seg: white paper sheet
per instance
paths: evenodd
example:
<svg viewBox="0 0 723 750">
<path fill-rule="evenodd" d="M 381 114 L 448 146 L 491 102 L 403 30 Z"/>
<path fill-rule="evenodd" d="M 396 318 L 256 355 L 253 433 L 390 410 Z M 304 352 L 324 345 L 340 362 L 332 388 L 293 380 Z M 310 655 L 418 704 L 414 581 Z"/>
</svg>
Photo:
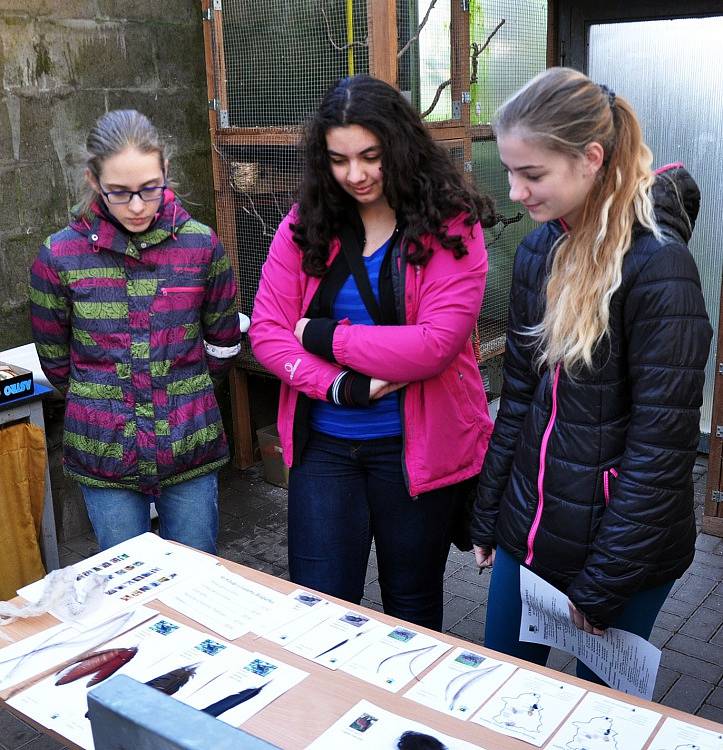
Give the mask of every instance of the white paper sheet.
<svg viewBox="0 0 723 750">
<path fill-rule="evenodd" d="M 183 701 L 200 710 L 210 709 L 208 712 L 230 725 L 239 726 L 249 718 L 307 677 L 308 673 L 261 653 L 256 652 L 241 661 L 235 659 L 231 662 L 227 659 L 227 671 L 198 690 Z M 235 696 L 246 697 L 245 701 L 223 712 L 219 702 Z M 249 691 L 260 688 L 260 692 L 247 698 Z"/>
<path fill-rule="evenodd" d="M 672 718 L 667 718 L 649 746 L 649 750 L 721 750 L 723 746 L 723 729 L 717 732 L 706 729 Z"/>
<path fill-rule="evenodd" d="M 363 700 L 348 711 L 323 734 L 308 746 L 308 750 L 345 750 L 349 748 L 369 748 L 369 750 L 396 750 L 401 736 L 406 732 L 415 732 L 435 738 L 449 750 L 483 750 L 481 745 L 474 744 L 455 738 L 432 729 L 418 722 L 391 713 Z"/>
<path fill-rule="evenodd" d="M 482 708 L 471 720 L 500 733 L 517 738 L 537 746 L 542 746 L 572 710 L 585 693 L 583 688 L 553 679 L 539 673 L 519 668 L 503 686 Z"/>
<path fill-rule="evenodd" d="M 88 627 L 110 618 L 117 613 L 128 610 L 157 597 L 167 589 L 181 582 L 188 582 L 197 576 L 208 575 L 217 565 L 215 559 L 191 549 L 172 544 L 151 533 L 145 533 L 97 554 L 72 566 L 77 573 L 78 580 L 93 573 L 106 576 L 106 580 L 103 600 L 99 606 L 71 621 L 83 627 Z M 17 593 L 25 599 L 35 602 L 39 600 L 43 591 L 43 580 L 19 589 Z M 51 614 L 63 620 L 62 613 L 51 610 Z"/>
<path fill-rule="evenodd" d="M 520 572 L 520 593 L 522 600 L 522 615 L 520 627 L 520 640 L 547 645 L 574 655 L 610 686 L 624 692 L 651 700 L 661 656 L 661 651 L 640 636 L 615 628 L 608 628 L 602 636 L 591 635 L 575 627 L 570 618 L 566 596 L 541 578 L 522 566 Z"/>
<path fill-rule="evenodd" d="M 223 567 L 219 567 L 206 576 L 193 580 L 186 584 L 181 583 L 159 597 L 162 602 L 230 640 L 234 640 L 249 632 L 251 623 L 268 613 L 279 602 L 286 599 L 284 594 L 230 572 Z"/>
<path fill-rule="evenodd" d="M 340 612 L 316 624 L 314 628 L 306 631 L 284 646 L 285 649 L 330 669 L 336 669 L 365 647 L 374 637 L 373 632 L 378 628 L 383 627 L 380 622 L 358 612 L 341 608 Z"/>
<path fill-rule="evenodd" d="M 341 615 L 345 610 L 340 606 L 309 592 L 300 589 L 292 592 L 264 615 L 251 624 L 251 630 L 266 639 L 284 646 L 332 615 Z"/>
<path fill-rule="evenodd" d="M 377 632 L 377 639 L 342 665 L 341 669 L 356 677 L 393 692 L 399 691 L 451 648 L 449 645 L 423 633 L 418 632 L 404 626 L 382 627 Z"/>
<path fill-rule="evenodd" d="M 647 741 L 660 718 L 660 714 L 647 709 L 618 701 L 599 694 L 588 692 L 573 712 L 547 746 L 545 750 L 640 750 Z"/>
<path fill-rule="evenodd" d="M 156 611 L 143 607 L 139 607 L 131 611 L 118 614 L 110 620 L 99 624 L 89 629 L 82 629 L 68 623 L 62 623 L 47 629 L 4 648 L 0 649 L 0 691 L 31 678 L 105 642 L 149 619 L 157 615 Z"/>
<path fill-rule="evenodd" d="M 510 676 L 515 670 L 515 666 L 478 653 L 468 649 L 457 648 L 405 693 L 405 697 L 444 713 L 463 719 L 469 719 L 474 713 Z"/>
</svg>

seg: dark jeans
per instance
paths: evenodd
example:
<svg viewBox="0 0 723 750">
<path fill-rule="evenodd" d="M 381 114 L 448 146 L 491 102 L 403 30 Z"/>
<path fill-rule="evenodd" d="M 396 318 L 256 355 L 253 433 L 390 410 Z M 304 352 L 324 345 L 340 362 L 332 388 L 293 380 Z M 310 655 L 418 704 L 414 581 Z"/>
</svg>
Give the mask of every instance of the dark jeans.
<svg viewBox="0 0 723 750">
<path fill-rule="evenodd" d="M 356 603 L 362 599 L 371 542 L 375 540 L 382 599 L 385 613 L 440 631 L 442 623 L 442 580 L 449 548 L 449 523 L 455 492 L 453 487 L 434 491 L 412 498 L 407 492 L 402 472 L 401 437 L 356 441 L 335 438 L 312 431 L 299 466 L 291 468 L 289 480 L 288 544 L 290 576 L 293 582 Z"/>
</svg>

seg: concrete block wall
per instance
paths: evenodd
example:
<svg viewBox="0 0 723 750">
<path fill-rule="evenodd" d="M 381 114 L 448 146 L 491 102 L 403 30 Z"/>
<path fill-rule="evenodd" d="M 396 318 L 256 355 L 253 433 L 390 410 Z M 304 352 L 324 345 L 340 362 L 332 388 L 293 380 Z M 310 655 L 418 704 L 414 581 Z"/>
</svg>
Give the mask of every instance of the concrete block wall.
<svg viewBox="0 0 723 750">
<path fill-rule="evenodd" d="M 0 321 L 0 350 L 29 342 L 27 272 L 40 244 L 49 233 L 66 223 L 82 177 L 83 149 L 86 133 L 100 114 L 112 108 L 136 108 L 149 115 L 174 147 L 171 169 L 192 214 L 202 221 L 215 225 L 201 12 L 199 0 L 166 0 L 162 2 L 131 0 L 0 0 Z"/>
</svg>

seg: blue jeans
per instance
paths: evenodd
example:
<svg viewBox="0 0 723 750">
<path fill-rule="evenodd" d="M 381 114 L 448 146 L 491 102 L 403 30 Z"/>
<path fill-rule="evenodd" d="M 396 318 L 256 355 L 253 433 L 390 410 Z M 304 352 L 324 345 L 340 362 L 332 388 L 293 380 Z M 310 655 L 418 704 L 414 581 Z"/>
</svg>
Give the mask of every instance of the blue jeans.
<svg viewBox="0 0 723 750">
<path fill-rule="evenodd" d="M 403 477 L 401 438 L 382 438 L 359 441 L 336 438 L 312 431 L 298 467 L 291 468 L 289 480 L 288 545 L 290 577 L 293 582 L 358 604 L 362 598 L 371 543 L 375 540 L 382 600 L 385 613 L 437 630 L 441 629 L 443 603 L 442 582 L 449 546 L 449 523 L 455 490 L 451 487 L 412 497 L 408 494 Z"/>
<path fill-rule="evenodd" d="M 80 485 L 90 520 L 100 547 L 103 550 L 150 530 L 150 504 L 154 501 L 159 518 L 159 531 L 162 538 L 176 541 L 215 555 L 219 521 L 218 510 L 218 471 L 208 474 L 162 488 L 160 496 L 154 497 L 130 490 L 111 488 L 102 488 Z"/>
<path fill-rule="evenodd" d="M 521 618 L 520 575 L 520 564 L 511 554 L 498 546 L 492 571 L 487 610 L 484 645 L 489 648 L 544 666 L 549 656 L 550 648 L 544 645 L 520 641 L 518 637 Z M 675 582 L 671 581 L 651 589 L 640 591 L 632 596 L 621 613 L 611 625 L 648 639 L 657 615 Z M 578 677 L 600 684 L 606 684 L 585 665 L 577 661 L 576 672 Z"/>
</svg>

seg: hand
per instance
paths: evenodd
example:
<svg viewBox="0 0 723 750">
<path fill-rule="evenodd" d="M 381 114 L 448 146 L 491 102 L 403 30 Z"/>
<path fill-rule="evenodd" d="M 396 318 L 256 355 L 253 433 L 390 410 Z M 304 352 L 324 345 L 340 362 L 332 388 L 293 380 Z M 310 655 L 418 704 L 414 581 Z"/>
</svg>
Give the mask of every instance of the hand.
<svg viewBox="0 0 723 750">
<path fill-rule="evenodd" d="M 575 606 L 568 598 L 568 606 L 571 620 L 577 628 L 583 630 L 588 633 L 599 636 L 604 634 L 604 629 L 600 629 L 591 625 L 585 616 Z"/>
<path fill-rule="evenodd" d="M 476 545 L 473 545 L 475 559 L 481 573 L 484 568 L 493 567 L 495 556 L 495 548 L 485 545 L 480 546 Z"/>
<path fill-rule="evenodd" d="M 301 318 L 297 323 L 295 327 L 294 334 L 299 343 L 303 345 L 303 334 L 306 326 L 310 320 L 309 318 Z"/>
<path fill-rule="evenodd" d="M 391 383 L 387 381 L 375 378 L 371 378 L 370 383 L 370 400 L 377 400 L 388 394 L 405 387 L 408 383 Z"/>
</svg>

